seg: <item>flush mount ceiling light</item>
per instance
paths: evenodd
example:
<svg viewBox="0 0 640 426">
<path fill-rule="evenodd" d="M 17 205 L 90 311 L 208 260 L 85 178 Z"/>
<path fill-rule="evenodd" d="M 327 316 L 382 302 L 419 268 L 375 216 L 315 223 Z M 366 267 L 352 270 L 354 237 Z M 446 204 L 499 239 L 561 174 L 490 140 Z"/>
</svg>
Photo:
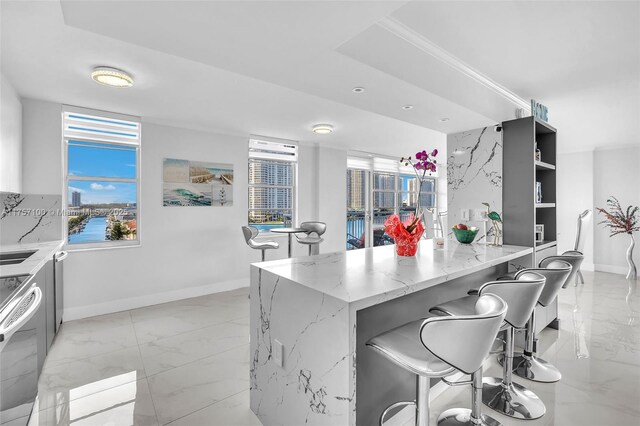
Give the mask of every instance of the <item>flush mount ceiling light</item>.
<svg viewBox="0 0 640 426">
<path fill-rule="evenodd" d="M 405 105 L 401 107 L 403 108 L 401 109 L 405 110 L 409 110 L 413 109 L 413 105 Z"/>
<path fill-rule="evenodd" d="M 133 80 L 131 76 L 124 71 L 115 68 L 102 66 L 94 68 L 91 74 L 92 79 L 96 82 L 100 84 L 112 87 L 121 88 L 131 87 L 133 84 Z"/>
<path fill-rule="evenodd" d="M 333 126 L 329 124 L 317 124 L 312 127 L 312 131 L 317 134 L 328 134 L 333 132 Z"/>
<path fill-rule="evenodd" d="M 355 93 L 361 93 L 365 92 L 365 88 L 363 87 L 355 87 L 351 90 Z"/>
</svg>

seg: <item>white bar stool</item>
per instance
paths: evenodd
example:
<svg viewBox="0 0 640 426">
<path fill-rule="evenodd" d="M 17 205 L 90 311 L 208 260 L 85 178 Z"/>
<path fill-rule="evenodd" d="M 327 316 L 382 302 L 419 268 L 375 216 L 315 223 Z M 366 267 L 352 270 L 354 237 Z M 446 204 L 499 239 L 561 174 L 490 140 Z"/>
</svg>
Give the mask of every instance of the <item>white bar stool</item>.
<svg viewBox="0 0 640 426">
<path fill-rule="evenodd" d="M 258 229 L 254 227 L 250 226 L 242 226 L 243 235 L 248 246 L 254 249 L 261 250 L 261 260 L 265 262 L 265 251 L 269 249 L 277 249 L 280 245 L 274 241 L 256 241 L 255 238 L 259 233 Z"/>
<path fill-rule="evenodd" d="M 545 278 L 535 273 L 524 274 L 517 280 L 492 281 L 484 284 L 477 290 L 471 290 L 468 296 L 444 303 L 430 309 L 432 313 L 451 315 L 460 315 L 472 309 L 476 300 L 484 295 L 491 294 L 499 296 L 509 305 L 501 331 L 506 330 L 506 338 L 505 345 L 508 363 L 512 362 L 514 329 L 524 328 L 544 288 Z M 512 367 L 504 367 L 503 378 L 484 378 L 482 389 L 482 401 L 491 408 L 501 413 L 512 417 L 524 419 L 532 419 L 540 417 L 545 413 L 546 409 L 543 402 L 532 392 L 520 385 L 512 382 L 511 375 Z M 481 424 L 476 422 L 463 424 Z M 447 423 L 452 425 L 461 423 Z"/>
<path fill-rule="evenodd" d="M 482 364 L 489 351 L 506 313 L 507 304 L 497 296 L 488 294 L 478 298 L 471 315 L 455 316 L 435 316 L 415 321 L 396 328 L 372 338 L 365 344 L 375 349 L 397 365 L 415 374 L 417 384 L 416 401 L 399 402 L 391 405 L 385 409 L 380 417 L 380 425 L 384 424 L 385 417 L 392 409 L 406 405 L 416 405 L 415 426 L 429 426 L 429 400 L 430 378 L 442 378 L 451 374 L 457 370 L 472 375 L 471 381 L 463 382 L 474 386 L 474 396 L 479 397 L 479 385 L 482 381 Z M 437 423 L 447 424 L 444 419 L 441 415 Z M 473 414 L 480 415 L 474 410 Z"/>
</svg>

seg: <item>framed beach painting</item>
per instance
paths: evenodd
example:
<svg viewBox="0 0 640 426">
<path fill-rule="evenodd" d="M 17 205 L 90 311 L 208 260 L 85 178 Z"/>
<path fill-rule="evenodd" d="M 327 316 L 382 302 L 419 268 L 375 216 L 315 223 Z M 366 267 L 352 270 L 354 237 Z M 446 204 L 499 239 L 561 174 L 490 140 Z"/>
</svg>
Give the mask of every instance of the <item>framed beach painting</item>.
<svg viewBox="0 0 640 426">
<path fill-rule="evenodd" d="M 163 162 L 163 206 L 233 206 L 233 182 L 234 178 L 233 165 L 224 163 L 213 163 L 165 158 Z"/>
</svg>

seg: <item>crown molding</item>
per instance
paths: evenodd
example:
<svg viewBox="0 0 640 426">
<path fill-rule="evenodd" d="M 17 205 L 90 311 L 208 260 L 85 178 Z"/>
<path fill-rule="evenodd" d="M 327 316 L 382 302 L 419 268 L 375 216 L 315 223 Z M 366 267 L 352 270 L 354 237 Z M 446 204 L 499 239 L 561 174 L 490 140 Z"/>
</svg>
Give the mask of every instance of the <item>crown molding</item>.
<svg viewBox="0 0 640 426">
<path fill-rule="evenodd" d="M 531 107 L 530 103 L 513 92 L 504 87 L 470 66 L 461 60 L 432 42 L 411 28 L 392 17 L 386 17 L 377 22 L 377 25 L 439 60 L 460 72 L 508 100 L 519 108 L 523 108 L 527 112 L 531 113 Z"/>
</svg>

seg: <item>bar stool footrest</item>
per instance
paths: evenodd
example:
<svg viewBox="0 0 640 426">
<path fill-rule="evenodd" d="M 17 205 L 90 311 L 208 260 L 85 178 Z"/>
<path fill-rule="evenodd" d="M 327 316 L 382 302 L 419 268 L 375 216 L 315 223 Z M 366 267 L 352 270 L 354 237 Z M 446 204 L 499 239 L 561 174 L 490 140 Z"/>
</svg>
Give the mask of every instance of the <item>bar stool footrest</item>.
<svg viewBox="0 0 640 426">
<path fill-rule="evenodd" d="M 411 405 L 416 406 L 416 402 L 414 401 L 401 401 L 390 405 L 383 411 L 380 417 L 379 425 L 382 426 L 384 425 L 385 418 L 389 411 L 399 407 Z"/>
</svg>

